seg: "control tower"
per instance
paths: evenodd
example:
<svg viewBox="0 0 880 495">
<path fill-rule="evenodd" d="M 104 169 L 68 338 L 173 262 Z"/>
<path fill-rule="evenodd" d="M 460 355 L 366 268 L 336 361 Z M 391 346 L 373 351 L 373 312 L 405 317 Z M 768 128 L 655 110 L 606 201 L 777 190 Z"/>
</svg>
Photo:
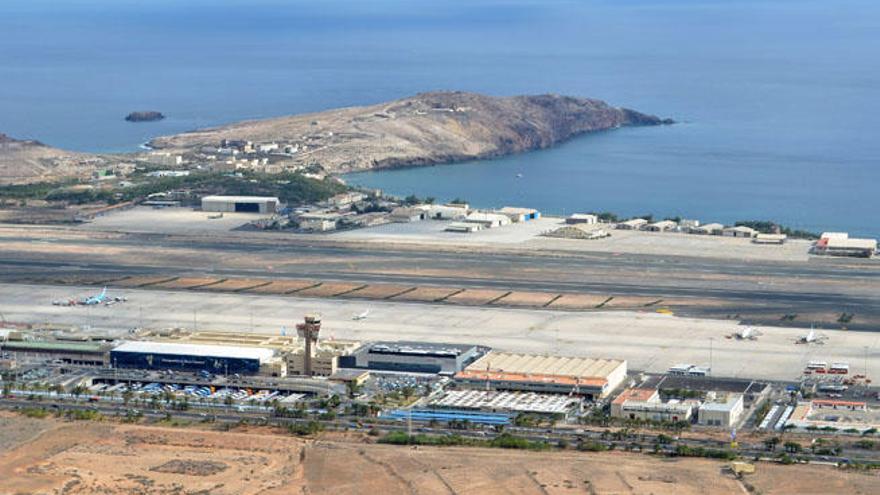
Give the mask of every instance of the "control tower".
<svg viewBox="0 0 880 495">
<path fill-rule="evenodd" d="M 304 374 L 307 376 L 313 376 L 312 359 L 314 355 L 314 349 L 317 343 L 321 325 L 321 316 L 317 314 L 309 314 L 305 316 L 304 322 L 296 325 L 298 336 L 304 340 Z"/>
</svg>

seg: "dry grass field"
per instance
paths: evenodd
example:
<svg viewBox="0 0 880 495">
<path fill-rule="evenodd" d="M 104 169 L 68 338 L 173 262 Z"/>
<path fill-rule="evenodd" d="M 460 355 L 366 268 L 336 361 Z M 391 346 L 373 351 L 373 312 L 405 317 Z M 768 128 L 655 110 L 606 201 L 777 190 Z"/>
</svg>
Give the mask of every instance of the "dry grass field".
<svg viewBox="0 0 880 495">
<path fill-rule="evenodd" d="M 369 493 L 420 494 L 703 494 L 747 494 L 745 485 L 726 473 L 722 462 L 698 459 L 666 459 L 627 453 L 534 452 L 467 448 L 410 448 L 369 443 L 364 436 L 335 434 L 316 439 L 296 438 L 261 429 L 224 431 L 121 424 L 28 419 L 0 412 L 0 494 L 261 494 L 265 495 L 299 493 L 344 495 Z M 786 466 L 759 463 L 757 473 L 743 480 L 761 494 L 872 494 L 879 477 L 868 474 L 847 473 L 828 466 Z"/>
</svg>

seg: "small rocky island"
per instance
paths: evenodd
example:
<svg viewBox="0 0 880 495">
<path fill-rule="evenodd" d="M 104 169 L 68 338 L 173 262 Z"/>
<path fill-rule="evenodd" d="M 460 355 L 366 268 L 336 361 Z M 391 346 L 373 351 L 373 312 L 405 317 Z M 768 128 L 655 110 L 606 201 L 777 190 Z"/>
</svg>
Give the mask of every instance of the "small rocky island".
<svg viewBox="0 0 880 495">
<path fill-rule="evenodd" d="M 155 111 L 136 111 L 128 114 L 125 118 L 126 121 L 131 122 L 145 122 L 158 121 L 164 119 L 165 117 L 161 112 Z"/>
</svg>

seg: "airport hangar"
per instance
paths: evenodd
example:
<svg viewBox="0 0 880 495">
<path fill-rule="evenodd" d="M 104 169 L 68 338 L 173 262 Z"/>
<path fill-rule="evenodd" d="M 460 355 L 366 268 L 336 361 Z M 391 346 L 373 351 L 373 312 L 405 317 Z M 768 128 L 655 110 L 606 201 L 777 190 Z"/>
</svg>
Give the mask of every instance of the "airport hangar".
<svg viewBox="0 0 880 495">
<path fill-rule="evenodd" d="M 206 196 L 201 199 L 202 211 L 211 212 L 227 212 L 272 214 L 279 210 L 280 202 L 277 197 L 243 196 Z"/>
<path fill-rule="evenodd" d="M 110 351 L 110 359 L 112 366 L 120 368 L 152 369 L 196 372 L 204 370 L 216 374 L 258 374 L 264 366 L 270 366 L 275 359 L 275 350 L 264 348 L 170 343 L 162 342 L 130 341 L 121 344 Z"/>
</svg>

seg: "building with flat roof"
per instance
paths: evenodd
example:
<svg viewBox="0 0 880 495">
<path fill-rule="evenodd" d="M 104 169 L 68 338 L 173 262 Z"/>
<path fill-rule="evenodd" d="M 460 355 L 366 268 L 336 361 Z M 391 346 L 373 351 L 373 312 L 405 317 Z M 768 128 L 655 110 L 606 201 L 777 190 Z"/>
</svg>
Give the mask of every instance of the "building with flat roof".
<svg viewBox="0 0 880 495">
<path fill-rule="evenodd" d="M 370 376 L 370 371 L 352 368 L 341 368 L 334 372 L 329 378 L 330 380 L 339 382 L 350 383 L 354 386 L 360 386 L 364 384 Z"/>
<path fill-rule="evenodd" d="M 643 420 L 663 422 L 670 422 L 689 421 L 693 414 L 694 408 L 699 405 L 699 401 L 682 401 L 676 400 L 662 401 L 659 393 L 656 389 L 646 388 L 634 388 L 625 390 L 611 402 L 611 417 L 634 420 Z"/>
<path fill-rule="evenodd" d="M 528 208 L 515 207 L 505 206 L 496 212 L 507 216 L 515 223 L 524 222 L 540 218 L 541 215 L 539 211 L 534 209 Z"/>
<path fill-rule="evenodd" d="M 338 213 L 317 212 L 312 213 L 306 213 L 299 215 L 296 219 L 300 228 L 304 230 L 315 232 L 322 232 L 335 230 L 339 223 L 341 217 Z"/>
<path fill-rule="evenodd" d="M 468 215 L 463 221 L 467 223 L 475 223 L 480 225 L 485 228 L 493 228 L 508 225 L 512 223 L 512 221 L 509 216 L 495 213 L 473 212 Z"/>
<path fill-rule="evenodd" d="M 216 374 L 258 374 L 267 366 L 271 366 L 276 353 L 271 349 L 255 347 L 211 345 L 163 342 L 130 341 L 121 344 L 110 351 L 110 359 L 112 366 L 122 368 L 153 369 L 183 371 L 206 371 Z"/>
<path fill-rule="evenodd" d="M 575 213 L 566 218 L 565 222 L 570 225 L 579 224 L 594 224 L 598 223 L 598 219 L 597 215 L 591 214 L 587 214 Z"/>
<path fill-rule="evenodd" d="M 424 220 L 428 217 L 429 213 L 426 209 L 415 207 L 402 206 L 393 209 L 388 218 L 393 222 L 406 223 Z"/>
<path fill-rule="evenodd" d="M 534 393 L 470 390 L 451 390 L 431 402 L 431 406 L 436 408 L 469 409 L 492 412 L 507 412 L 558 415 L 566 415 L 578 411 L 582 402 L 582 398 L 558 394 L 542 394 Z"/>
<path fill-rule="evenodd" d="M 339 360 L 342 367 L 389 371 L 453 374 L 461 370 L 484 354 L 488 348 L 465 344 L 454 344 L 399 341 L 401 342 L 378 342 L 365 345 L 350 355 Z"/>
<path fill-rule="evenodd" d="M 626 417 L 623 413 L 623 406 L 627 401 L 644 402 L 654 402 L 659 401 L 659 391 L 652 388 L 626 388 L 611 402 L 611 408 L 610 412 L 612 417 Z"/>
<path fill-rule="evenodd" d="M 711 426 L 731 427 L 736 425 L 742 416 L 744 409 L 744 398 L 742 394 L 730 393 L 725 394 L 707 394 L 706 401 L 699 407 L 698 414 L 698 423 L 702 425 Z"/>
<path fill-rule="evenodd" d="M 785 426 L 788 427 L 809 430 L 825 430 L 832 431 L 855 430 L 859 432 L 874 431 L 880 427 L 880 410 L 868 406 L 867 402 L 859 401 L 835 400 L 813 400 L 805 402 L 799 402 L 786 421 Z"/>
<path fill-rule="evenodd" d="M 700 221 L 696 219 L 681 219 L 678 224 L 681 230 L 689 231 L 700 226 Z"/>
<path fill-rule="evenodd" d="M 710 224 L 701 225 L 690 228 L 690 233 L 704 235 L 721 235 L 724 229 L 724 225 L 717 223 L 708 223 Z"/>
<path fill-rule="evenodd" d="M 663 232 L 673 230 L 679 225 L 677 223 L 671 220 L 663 220 L 657 222 L 651 223 L 645 226 L 643 230 L 654 232 Z"/>
<path fill-rule="evenodd" d="M 469 211 L 468 205 L 453 205 L 449 204 L 445 205 L 432 205 L 429 205 L 428 214 L 430 219 L 445 220 L 456 220 L 465 218 Z"/>
<path fill-rule="evenodd" d="M 722 235 L 728 237 L 754 238 L 758 233 L 755 229 L 745 226 L 735 226 L 722 229 Z"/>
<path fill-rule="evenodd" d="M 201 201 L 202 210 L 208 212 L 230 212 L 251 213 L 272 214 L 279 210 L 280 200 L 276 197 L 244 196 L 204 196 Z"/>
<path fill-rule="evenodd" d="M 138 337 L 145 340 L 204 345 L 237 346 L 269 348 L 281 352 L 292 352 L 302 346 L 296 335 L 261 334 L 257 333 L 210 330 L 193 331 L 182 329 L 162 329 L 160 330 L 144 330 L 138 333 Z"/>
<path fill-rule="evenodd" d="M 784 244 L 787 239 L 787 234 L 775 234 L 759 233 L 753 238 L 752 242 L 758 244 L 775 244 L 780 245 Z"/>
<path fill-rule="evenodd" d="M 617 229 L 626 230 L 639 230 L 648 224 L 648 221 L 642 218 L 635 218 L 627 221 L 619 222 L 616 226 Z"/>
<path fill-rule="evenodd" d="M 0 352 L 7 354 L 20 363 L 31 361 L 42 361 L 57 360 L 66 364 L 100 366 L 108 364 L 109 358 L 110 344 L 98 342 L 50 341 L 26 341 L 10 340 L 0 343 Z"/>
<path fill-rule="evenodd" d="M 444 230 L 448 232 L 465 233 L 471 233 L 483 230 L 483 225 L 478 223 L 456 222 L 452 222 L 446 226 Z"/>
<path fill-rule="evenodd" d="M 349 207 L 353 204 L 367 199 L 367 195 L 361 192 L 351 191 L 352 192 L 341 193 L 333 196 L 326 201 L 327 204 L 337 208 L 342 208 Z"/>
<path fill-rule="evenodd" d="M 838 256 L 871 257 L 876 253 L 877 247 L 877 241 L 874 239 L 866 239 L 850 238 L 846 233 L 824 233 L 822 237 L 816 242 L 813 249 L 816 254 Z"/>
<path fill-rule="evenodd" d="M 340 361 L 344 356 L 348 356 L 355 352 L 360 346 L 360 342 L 351 340 L 320 340 L 309 349 L 312 353 L 311 360 L 311 375 L 328 377 L 337 374 L 340 368 Z M 287 365 L 287 372 L 291 375 L 306 375 L 306 364 L 305 345 L 284 355 Z"/>
<path fill-rule="evenodd" d="M 456 381 L 465 386 L 493 388 L 499 390 L 512 390 L 555 393 L 572 393 L 594 399 L 605 397 L 622 383 L 627 373 L 626 361 L 622 360 L 551 356 L 497 352 L 492 351 L 468 366 L 462 371 L 456 374 Z"/>
</svg>

